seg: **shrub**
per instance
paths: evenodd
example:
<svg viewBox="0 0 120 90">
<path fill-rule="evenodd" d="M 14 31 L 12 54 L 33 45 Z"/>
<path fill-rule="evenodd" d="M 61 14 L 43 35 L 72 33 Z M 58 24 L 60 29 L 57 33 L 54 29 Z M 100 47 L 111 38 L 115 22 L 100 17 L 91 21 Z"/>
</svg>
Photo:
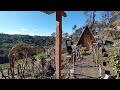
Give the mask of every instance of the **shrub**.
<svg viewBox="0 0 120 90">
<path fill-rule="evenodd" d="M 115 72 L 116 74 L 118 70 L 119 71 L 120 70 L 120 66 L 118 62 L 119 62 L 120 56 L 116 53 L 118 52 L 110 52 L 109 55 L 109 59 L 113 69 Z"/>
<path fill-rule="evenodd" d="M 34 57 L 37 59 L 41 59 L 40 60 L 47 58 L 46 54 L 44 53 L 40 53 Z"/>
</svg>

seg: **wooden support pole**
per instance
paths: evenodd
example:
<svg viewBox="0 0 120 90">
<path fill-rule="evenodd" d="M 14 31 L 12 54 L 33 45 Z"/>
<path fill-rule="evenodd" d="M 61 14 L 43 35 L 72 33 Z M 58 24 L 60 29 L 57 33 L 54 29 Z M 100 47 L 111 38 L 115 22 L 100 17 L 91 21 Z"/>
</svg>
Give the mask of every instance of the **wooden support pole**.
<svg viewBox="0 0 120 90">
<path fill-rule="evenodd" d="M 55 55 L 56 69 L 56 79 L 61 79 L 61 56 L 62 42 L 62 12 L 60 11 L 56 11 L 56 42 L 55 46 L 56 44 Z"/>
<path fill-rule="evenodd" d="M 118 46 L 118 56 L 120 54 L 120 50 Z"/>
<path fill-rule="evenodd" d="M 73 70 L 75 68 L 76 56 L 75 52 L 74 51 L 72 55 L 73 63 Z"/>
</svg>

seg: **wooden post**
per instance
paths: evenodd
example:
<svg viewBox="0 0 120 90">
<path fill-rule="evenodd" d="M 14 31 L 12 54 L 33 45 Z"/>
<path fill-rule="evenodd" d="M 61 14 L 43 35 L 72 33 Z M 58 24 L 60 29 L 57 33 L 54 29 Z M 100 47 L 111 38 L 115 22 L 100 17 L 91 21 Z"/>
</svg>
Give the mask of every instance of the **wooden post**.
<svg viewBox="0 0 120 90">
<path fill-rule="evenodd" d="M 101 79 L 103 75 L 102 74 L 102 67 L 100 63 L 99 66 L 99 76 Z"/>
<path fill-rule="evenodd" d="M 75 51 L 74 53 L 73 51 L 72 57 L 73 61 L 73 65 L 72 72 L 71 71 L 72 76 L 74 76 L 75 68 L 76 55 Z"/>
<path fill-rule="evenodd" d="M 118 56 L 120 54 L 120 50 L 118 46 Z"/>
<path fill-rule="evenodd" d="M 100 58 L 99 53 L 100 47 L 98 45 L 97 51 L 98 49 L 97 54 L 98 54 L 97 57 L 96 64 L 96 68 L 98 66 L 99 56 Z"/>
<path fill-rule="evenodd" d="M 62 41 L 62 16 L 67 17 L 67 14 L 63 11 L 56 11 L 56 43 L 55 46 L 56 44 L 55 55 L 56 69 L 56 79 L 61 79 L 61 55 Z M 55 11 L 42 11 L 47 14 L 51 14 L 55 12 Z"/>
<path fill-rule="evenodd" d="M 56 68 L 56 79 L 61 79 L 61 56 L 62 42 L 62 12 L 60 11 L 56 11 L 56 42 L 55 46 L 56 46 L 55 52 L 55 56 Z"/>
</svg>

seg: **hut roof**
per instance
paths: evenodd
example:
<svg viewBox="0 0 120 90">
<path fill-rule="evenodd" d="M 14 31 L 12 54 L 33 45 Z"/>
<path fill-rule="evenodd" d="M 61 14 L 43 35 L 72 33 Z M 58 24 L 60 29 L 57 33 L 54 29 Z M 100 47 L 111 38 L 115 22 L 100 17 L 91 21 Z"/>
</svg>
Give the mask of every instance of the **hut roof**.
<svg viewBox="0 0 120 90">
<path fill-rule="evenodd" d="M 77 46 L 79 42 L 79 41 L 83 34 L 86 29 L 88 29 L 89 30 L 91 35 L 94 36 L 90 29 L 89 29 L 87 25 L 84 30 L 80 36 L 76 44 Z"/>
</svg>

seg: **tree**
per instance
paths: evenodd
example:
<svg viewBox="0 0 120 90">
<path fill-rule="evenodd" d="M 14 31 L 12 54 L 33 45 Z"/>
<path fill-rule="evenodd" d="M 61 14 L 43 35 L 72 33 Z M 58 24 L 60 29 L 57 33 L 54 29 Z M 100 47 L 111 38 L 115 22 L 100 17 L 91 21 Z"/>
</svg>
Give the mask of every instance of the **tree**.
<svg viewBox="0 0 120 90">
<path fill-rule="evenodd" d="M 63 33 L 63 38 L 66 39 L 69 37 L 69 33 L 65 32 L 67 33 Z"/>
<path fill-rule="evenodd" d="M 103 29 L 104 28 L 109 26 L 111 22 L 111 18 L 113 17 L 113 13 L 115 12 L 112 11 L 102 11 L 101 14 L 102 18 L 101 19 Z"/>
<path fill-rule="evenodd" d="M 73 32 L 75 30 L 77 26 L 75 24 L 72 28 Z"/>
<path fill-rule="evenodd" d="M 86 22 L 89 28 L 92 30 L 93 27 L 95 22 L 96 12 L 97 11 L 84 11 L 84 15 L 86 16 Z"/>
<path fill-rule="evenodd" d="M 80 28 L 76 28 L 76 24 L 74 27 L 75 27 L 74 30 L 74 32 L 69 36 L 73 42 L 76 42 L 81 35 L 83 30 L 84 30 L 85 26 L 81 26 Z M 73 29 L 73 28 L 72 27 L 72 29 Z"/>
<path fill-rule="evenodd" d="M 50 35 L 53 37 L 57 36 L 56 35 L 56 33 L 54 32 Z"/>
<path fill-rule="evenodd" d="M 110 26 L 117 26 L 118 25 L 119 27 L 120 23 L 120 11 L 113 11 L 113 17 L 111 18 L 112 24 L 111 22 L 112 25 Z"/>
<path fill-rule="evenodd" d="M 2 60 L 4 61 L 4 59 L 5 59 L 5 61 L 8 61 L 9 61 L 7 56 L 8 56 L 9 51 L 15 44 L 20 43 L 26 43 L 33 46 L 38 46 L 36 45 L 42 46 L 52 44 L 50 43 L 56 41 L 54 40 L 56 39 L 51 36 L 36 36 L 22 35 L 11 35 L 0 33 L 0 50 L 1 54 L 0 52 L 0 58 L 3 58 Z"/>
</svg>

